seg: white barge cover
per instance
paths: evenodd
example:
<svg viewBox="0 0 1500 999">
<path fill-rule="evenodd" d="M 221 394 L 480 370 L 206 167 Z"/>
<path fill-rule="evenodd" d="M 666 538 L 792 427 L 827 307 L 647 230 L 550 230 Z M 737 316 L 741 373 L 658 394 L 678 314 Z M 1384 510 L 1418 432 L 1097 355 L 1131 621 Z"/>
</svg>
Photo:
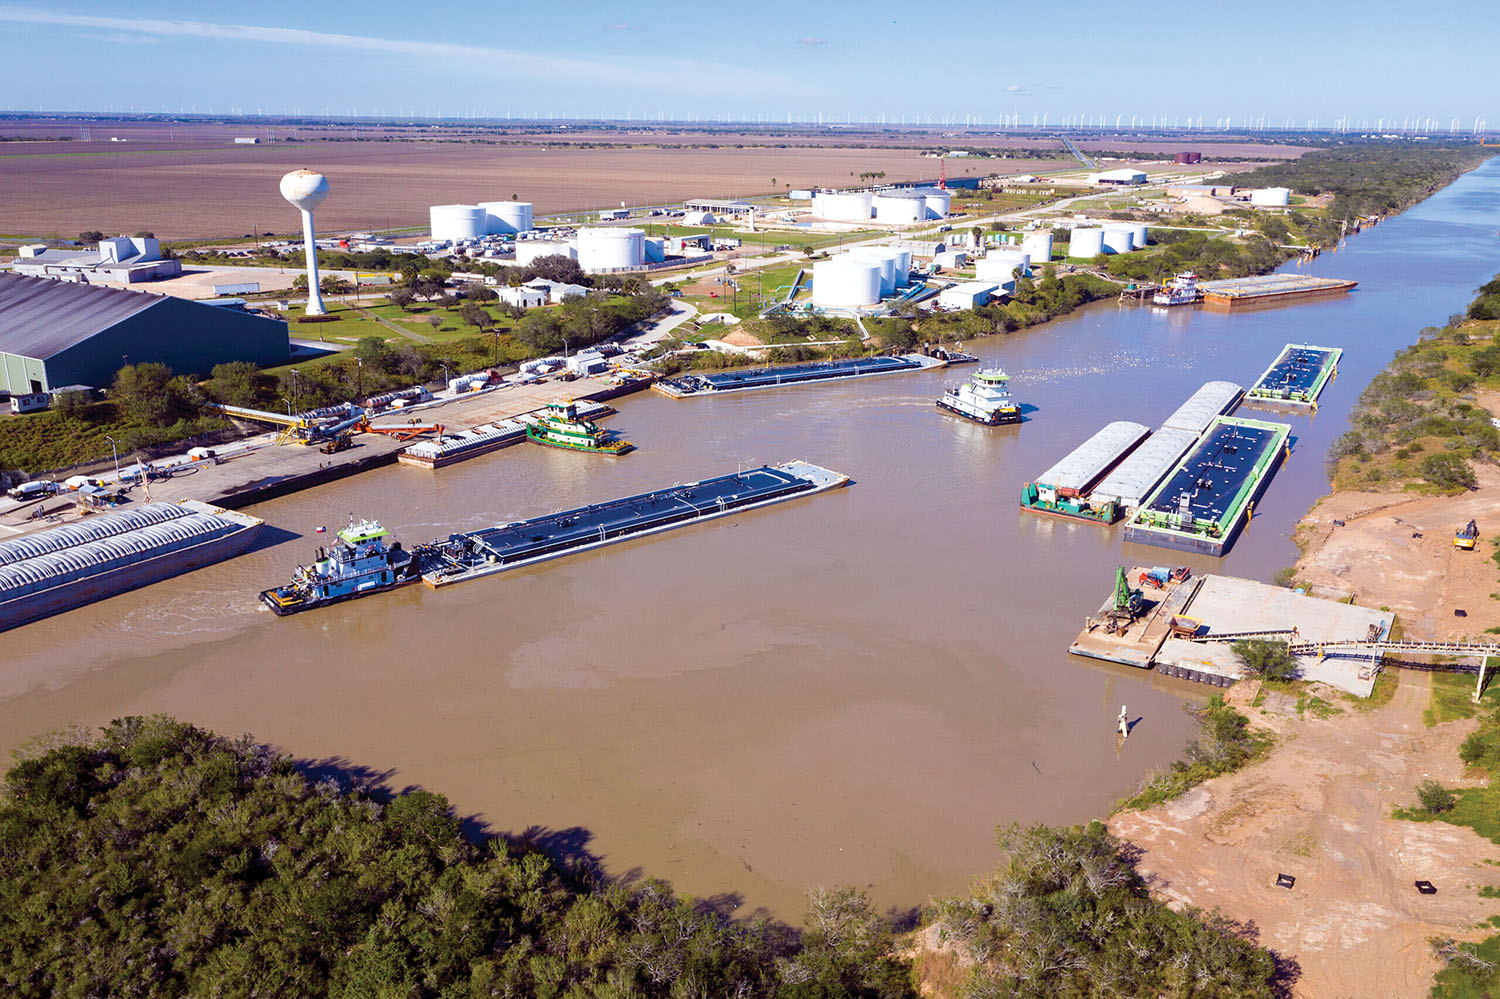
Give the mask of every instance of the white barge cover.
<svg viewBox="0 0 1500 999">
<path fill-rule="evenodd" d="M 1116 467 L 1090 494 L 1095 502 L 1114 500 L 1125 512 L 1137 508 L 1199 438 L 1199 432 L 1168 427 L 1158 431 Z"/>
<path fill-rule="evenodd" d="M 1081 494 L 1123 454 L 1141 441 L 1150 431 L 1144 425 L 1127 421 L 1116 421 L 1107 425 L 1053 466 L 1037 477 L 1036 485 L 1053 487 L 1062 493 Z"/>
<path fill-rule="evenodd" d="M 152 504 L 139 510 L 107 513 L 89 521 L 0 542 L 0 548 L 11 561 L 0 565 L 0 603 L 83 579 L 244 530 L 246 525 L 216 514 L 170 504 Z M 17 551 L 26 552 L 20 559 L 12 558 Z"/>
<path fill-rule="evenodd" d="M 1190 431 L 1196 435 L 1201 435 L 1217 416 L 1226 414 L 1245 392 L 1242 386 L 1226 381 L 1209 381 L 1198 390 L 1162 424 L 1162 429 L 1176 429 Z"/>
</svg>

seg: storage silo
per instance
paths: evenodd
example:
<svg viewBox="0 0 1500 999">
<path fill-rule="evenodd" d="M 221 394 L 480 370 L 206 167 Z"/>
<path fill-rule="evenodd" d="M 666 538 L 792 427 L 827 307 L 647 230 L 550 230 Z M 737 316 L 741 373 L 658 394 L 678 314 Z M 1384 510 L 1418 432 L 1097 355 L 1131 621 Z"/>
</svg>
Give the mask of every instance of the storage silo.
<svg viewBox="0 0 1500 999">
<path fill-rule="evenodd" d="M 641 267 L 645 262 L 644 231 L 636 228 L 606 228 L 584 227 L 577 230 L 577 245 L 578 261 L 585 272 L 593 273 Z"/>
<path fill-rule="evenodd" d="M 881 296 L 881 269 L 878 263 L 855 259 L 848 254 L 815 263 L 813 269 L 813 301 L 816 306 L 828 308 L 847 308 L 872 306 L 879 303 Z"/>
<path fill-rule="evenodd" d="M 814 200 L 814 212 L 825 219 L 844 221 L 861 221 L 870 219 L 873 213 L 872 196 L 869 192 L 821 192 Z"/>
<path fill-rule="evenodd" d="M 1290 190 L 1284 186 L 1253 190 L 1250 195 L 1250 204 L 1260 206 L 1289 206 Z"/>
<path fill-rule="evenodd" d="M 1103 252 L 1104 230 L 1100 228 L 1086 227 L 1072 229 L 1069 253 L 1069 257 L 1089 259 Z"/>
<path fill-rule="evenodd" d="M 926 201 L 921 195 L 904 192 L 884 192 L 871 196 L 871 205 L 874 218 L 883 222 L 900 224 L 921 221 L 926 217 Z"/>
<path fill-rule="evenodd" d="M 922 188 L 917 190 L 923 197 L 926 210 L 926 219 L 945 219 L 951 209 L 951 195 L 948 191 L 935 188 Z"/>
<path fill-rule="evenodd" d="M 1024 276 L 1029 268 L 1030 258 L 1026 252 L 1013 249 L 995 249 L 976 262 L 976 280 L 1005 285 L 1010 285 L 1015 279 L 1015 270 L 1020 267 Z"/>
<path fill-rule="evenodd" d="M 890 294 L 896 288 L 896 261 L 886 252 L 884 247 L 860 247 L 850 251 L 845 256 L 857 261 L 870 264 L 877 267 L 880 278 L 880 294 Z"/>
<path fill-rule="evenodd" d="M 1104 253 L 1127 253 L 1134 249 L 1134 233 L 1132 229 L 1125 227 L 1105 227 L 1102 238 Z"/>
<path fill-rule="evenodd" d="M 1053 239 L 1051 232 L 1045 233 L 1033 233 L 1026 236 L 1023 241 L 1022 248 L 1027 254 L 1032 265 L 1044 264 L 1052 259 Z"/>
<path fill-rule="evenodd" d="M 533 205 L 527 202 L 511 201 L 480 202 L 479 207 L 484 208 L 487 214 L 488 232 L 492 234 L 512 234 L 532 231 L 534 227 L 533 218 Z"/>
<path fill-rule="evenodd" d="M 516 243 L 516 264 L 524 267 L 543 257 L 550 256 L 562 256 L 572 259 L 577 259 L 577 248 L 570 243 L 546 240 L 523 240 Z"/>
<path fill-rule="evenodd" d="M 485 209 L 476 205 L 455 204 L 430 206 L 430 222 L 432 239 L 453 241 L 477 239 L 485 234 L 487 229 L 487 214 Z"/>
</svg>

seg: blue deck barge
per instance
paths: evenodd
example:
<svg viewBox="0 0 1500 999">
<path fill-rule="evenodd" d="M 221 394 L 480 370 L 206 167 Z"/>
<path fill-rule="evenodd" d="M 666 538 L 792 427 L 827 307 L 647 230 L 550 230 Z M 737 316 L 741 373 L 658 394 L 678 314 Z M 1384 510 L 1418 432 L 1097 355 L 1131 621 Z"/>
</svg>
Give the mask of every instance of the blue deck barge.
<svg viewBox="0 0 1500 999">
<path fill-rule="evenodd" d="M 946 362 L 942 359 L 910 354 L 897 356 L 890 355 L 806 363 L 756 369 L 734 370 L 706 375 L 688 375 L 659 381 L 652 386 L 654 390 L 674 398 L 795 385 L 849 378 L 864 377 L 943 366 Z"/>
<path fill-rule="evenodd" d="M 848 477 L 798 460 L 777 466 L 766 466 L 595 504 L 533 519 L 450 536 L 429 546 L 423 579 L 434 588 L 685 525 L 846 485 Z"/>
</svg>

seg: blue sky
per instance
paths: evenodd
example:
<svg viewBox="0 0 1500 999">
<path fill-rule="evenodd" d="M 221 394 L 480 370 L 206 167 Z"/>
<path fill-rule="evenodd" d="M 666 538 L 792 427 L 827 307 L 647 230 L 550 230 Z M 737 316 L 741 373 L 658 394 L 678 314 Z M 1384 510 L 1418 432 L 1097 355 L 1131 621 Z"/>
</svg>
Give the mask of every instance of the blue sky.
<svg viewBox="0 0 1500 999">
<path fill-rule="evenodd" d="M 7 67 L 0 105 L 4 110 L 107 110 L 447 116 L 547 116 L 676 119 L 933 121 L 1078 120 L 1243 121 L 1263 115 L 1271 124 L 1376 120 L 1435 119 L 1441 131 L 1457 118 L 1463 131 L 1489 112 L 1497 92 L 1500 7 L 1260 0 L 1253 4 L 1067 2 L 910 4 L 868 2 L 656 3 L 363 2 L 358 4 L 177 2 L 88 3 L 0 0 L 0 63 Z"/>
</svg>

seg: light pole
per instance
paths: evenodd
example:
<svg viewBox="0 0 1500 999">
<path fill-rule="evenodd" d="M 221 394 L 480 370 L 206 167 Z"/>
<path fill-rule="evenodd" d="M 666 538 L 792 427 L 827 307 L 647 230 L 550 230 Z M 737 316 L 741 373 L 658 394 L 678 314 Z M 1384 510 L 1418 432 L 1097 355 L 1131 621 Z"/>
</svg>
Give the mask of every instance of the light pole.
<svg viewBox="0 0 1500 999">
<path fill-rule="evenodd" d="M 290 374 L 292 375 L 293 387 L 292 395 L 293 401 L 297 401 L 298 391 L 298 370 L 294 368 L 290 368 Z"/>
<path fill-rule="evenodd" d="M 116 484 L 118 485 L 120 481 L 120 472 L 116 442 L 113 438 L 106 435 L 105 439 L 111 444 L 112 453 L 116 475 Z"/>
</svg>

